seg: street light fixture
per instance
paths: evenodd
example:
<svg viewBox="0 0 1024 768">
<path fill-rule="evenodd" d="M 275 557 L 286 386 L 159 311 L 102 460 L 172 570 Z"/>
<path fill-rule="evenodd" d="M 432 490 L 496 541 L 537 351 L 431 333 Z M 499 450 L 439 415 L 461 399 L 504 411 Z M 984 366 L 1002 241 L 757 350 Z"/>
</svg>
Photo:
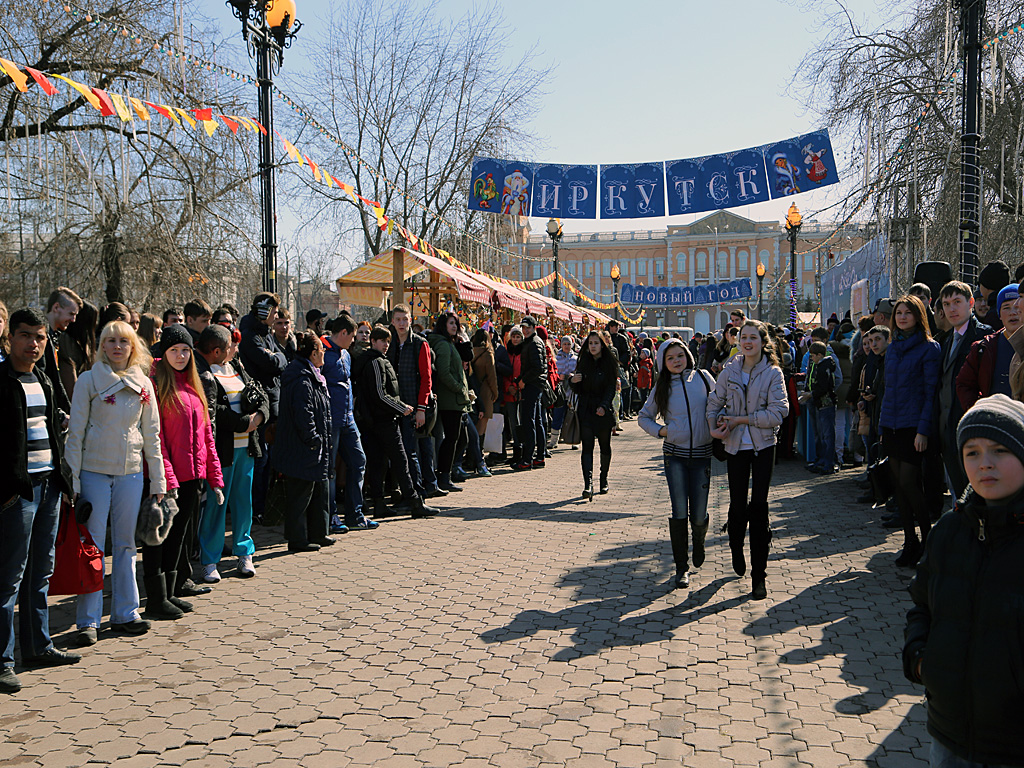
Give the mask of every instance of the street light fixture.
<svg viewBox="0 0 1024 768">
<path fill-rule="evenodd" d="M 553 257 L 555 278 L 553 288 L 553 296 L 556 300 L 560 299 L 559 260 L 558 247 L 559 243 L 563 236 L 562 226 L 560 219 L 552 218 L 548 221 L 546 229 L 548 234 L 552 241 L 553 247 Z"/>
<path fill-rule="evenodd" d="M 276 293 L 277 283 L 276 267 L 277 261 L 276 196 L 274 175 L 272 77 L 282 67 L 284 50 L 290 47 L 302 25 L 296 18 L 296 5 L 294 0 L 227 0 L 227 5 L 241 22 L 243 39 L 248 43 L 250 54 L 256 58 L 260 122 L 265 130 L 261 131 L 259 168 L 261 182 L 260 189 L 262 224 L 262 284 L 265 291 Z"/>
<path fill-rule="evenodd" d="M 613 282 L 615 305 L 615 319 L 619 320 L 619 281 L 621 273 L 618 265 L 614 264 L 611 268 L 610 275 Z"/>
<path fill-rule="evenodd" d="M 790 323 L 794 328 L 797 323 L 797 279 L 796 256 L 796 242 L 802 223 L 802 218 L 797 205 L 792 203 L 787 213 L 785 228 L 787 232 L 790 243 L 791 304 L 790 311 Z"/>
<path fill-rule="evenodd" d="M 763 321 L 763 282 L 765 277 L 766 271 L 765 265 L 759 261 L 756 269 L 756 273 L 758 281 L 758 319 Z"/>
</svg>

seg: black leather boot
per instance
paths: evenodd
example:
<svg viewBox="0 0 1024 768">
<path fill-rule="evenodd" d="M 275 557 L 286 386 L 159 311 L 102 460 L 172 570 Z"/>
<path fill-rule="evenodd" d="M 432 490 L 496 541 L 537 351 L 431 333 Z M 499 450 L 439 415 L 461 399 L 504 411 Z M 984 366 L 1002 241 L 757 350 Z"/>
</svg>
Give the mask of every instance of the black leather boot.
<svg viewBox="0 0 1024 768">
<path fill-rule="evenodd" d="M 676 570 L 675 587 L 680 588 L 685 588 L 689 586 L 688 565 L 688 521 L 684 519 L 669 518 L 670 541 Z"/>
<path fill-rule="evenodd" d="M 705 560 L 705 541 L 710 522 L 709 518 L 702 524 L 693 524 L 692 528 L 693 536 L 693 564 L 695 568 L 700 568 L 703 564 Z"/>
<path fill-rule="evenodd" d="M 163 573 L 166 585 L 167 601 L 185 613 L 194 612 L 194 605 L 190 602 L 181 599 L 173 594 L 173 591 L 177 576 L 177 572 L 172 571 Z"/>
<path fill-rule="evenodd" d="M 184 612 L 168 600 L 167 589 L 167 582 L 163 573 L 159 573 L 153 576 L 147 576 L 143 578 L 147 600 L 144 614 L 145 618 L 156 620 L 174 620 L 183 617 Z"/>
</svg>

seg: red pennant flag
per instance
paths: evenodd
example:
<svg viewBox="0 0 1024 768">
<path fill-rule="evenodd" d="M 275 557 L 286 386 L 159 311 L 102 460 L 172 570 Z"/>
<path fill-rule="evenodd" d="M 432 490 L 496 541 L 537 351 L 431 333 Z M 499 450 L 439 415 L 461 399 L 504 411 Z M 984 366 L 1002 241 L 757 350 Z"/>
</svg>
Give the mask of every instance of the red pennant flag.
<svg viewBox="0 0 1024 768">
<path fill-rule="evenodd" d="M 220 118 L 234 134 L 238 134 L 239 123 L 235 121 L 230 119 L 223 115 L 219 115 Z"/>
<path fill-rule="evenodd" d="M 260 122 L 254 119 L 249 118 L 252 123 L 260 130 L 263 135 L 267 135 L 268 131 Z"/>
<path fill-rule="evenodd" d="M 145 104 L 156 111 L 163 116 L 168 119 L 178 122 L 171 114 L 168 109 L 154 103 L 146 101 Z"/>
<path fill-rule="evenodd" d="M 25 67 L 25 71 L 29 73 L 35 81 L 43 90 L 47 95 L 51 96 L 56 94 L 57 90 L 43 73 L 30 67 Z"/>
<path fill-rule="evenodd" d="M 212 108 L 193 109 L 192 111 L 196 116 L 199 121 L 211 121 L 213 118 Z"/>
<path fill-rule="evenodd" d="M 102 116 L 116 116 L 117 113 L 112 100 L 107 92 L 102 89 L 93 87 L 92 90 L 100 101 L 100 110 Z"/>
</svg>

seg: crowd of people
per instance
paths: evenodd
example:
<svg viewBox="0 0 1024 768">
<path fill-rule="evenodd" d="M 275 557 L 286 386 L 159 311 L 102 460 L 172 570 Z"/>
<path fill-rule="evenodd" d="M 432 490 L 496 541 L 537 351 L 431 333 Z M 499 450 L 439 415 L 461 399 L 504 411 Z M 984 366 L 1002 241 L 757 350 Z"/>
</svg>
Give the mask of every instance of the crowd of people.
<svg viewBox="0 0 1024 768">
<path fill-rule="evenodd" d="M 861 503 L 886 504 L 885 526 L 903 528 L 903 546 L 894 564 L 917 569 L 905 660 L 908 678 L 946 686 L 928 721 L 939 746 L 961 756 L 979 736 L 962 732 L 961 717 L 973 694 L 949 678 L 952 655 L 972 649 L 974 630 L 961 630 L 956 619 L 970 608 L 983 621 L 1002 622 L 1001 609 L 964 585 L 1002 579 L 1019 544 L 1024 465 L 1022 298 L 1005 265 L 995 262 L 982 271 L 980 291 L 954 279 L 937 290 L 915 283 L 904 296 L 878 299 L 870 316 L 832 318 L 809 333 L 754 321 L 735 309 L 725 329 L 691 338 L 625 333 L 614 320 L 604 329 L 555 337 L 530 314 L 513 324 L 467 328 L 454 312 L 441 312 L 429 330 L 415 323 L 410 307 L 398 304 L 375 324 L 311 310 L 299 332 L 276 294 L 257 293 L 244 317 L 228 303 L 215 309 L 198 299 L 156 317 L 113 302 L 100 310 L 64 286 L 51 293 L 44 310 L 0 308 L 0 423 L 7 438 L 0 447 L 0 593 L 0 692 L 21 689 L 14 671 L 14 612 L 19 600 L 21 656 L 26 668 L 76 663 L 80 655 L 55 648 L 48 633 L 47 593 L 60 514 L 73 515 L 103 554 L 112 555 L 110 630 L 129 635 L 145 634 L 154 620 L 178 620 L 196 607 L 186 599 L 211 592 L 228 548 L 240 578 L 255 577 L 253 522 L 283 523 L 289 552 L 316 552 L 351 530 L 374 531 L 380 518 L 403 512 L 422 519 L 439 513 L 429 500 L 459 492 L 470 477 L 488 478 L 501 462 L 516 472 L 540 471 L 558 444 L 579 449 L 583 499 L 610 492 L 613 437 L 636 412 L 644 432 L 661 439 L 671 510 L 668 529 L 678 588 L 704 563 L 712 457 L 725 461 L 730 495 L 725 523 L 734 571 L 746 575 L 748 536 L 752 598 L 765 599 L 770 541 L 769 491 L 776 462 L 802 453 L 809 471 L 824 476 L 860 466 Z M 77 596 L 76 642 L 83 647 L 98 642 L 103 609 L 102 589 Z M 157 542 L 139 532 L 146 504 L 163 510 L 169 525 Z M 1021 579 L 1000 582 L 1017 620 Z M 143 611 L 135 572 L 140 543 L 146 603 Z M 958 514 L 943 517 L 947 488 Z M 1005 756 L 1013 738 L 985 755 Z"/>
</svg>

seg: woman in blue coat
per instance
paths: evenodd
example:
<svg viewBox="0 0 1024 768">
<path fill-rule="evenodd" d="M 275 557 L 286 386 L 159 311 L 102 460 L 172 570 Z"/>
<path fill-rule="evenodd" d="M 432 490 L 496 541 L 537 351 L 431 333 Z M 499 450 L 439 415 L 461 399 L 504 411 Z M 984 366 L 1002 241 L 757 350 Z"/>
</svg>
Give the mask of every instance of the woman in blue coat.
<svg viewBox="0 0 1024 768">
<path fill-rule="evenodd" d="M 923 460 L 933 428 L 933 406 L 939 378 L 941 355 L 939 344 L 932 339 L 924 305 L 918 297 L 906 294 L 896 302 L 890 324 L 892 338 L 885 355 L 885 387 L 879 419 L 883 445 L 891 471 L 905 534 L 904 548 L 895 563 L 901 567 L 914 567 L 919 559 L 923 542 L 931 526 L 925 503 L 922 468 Z"/>
</svg>

